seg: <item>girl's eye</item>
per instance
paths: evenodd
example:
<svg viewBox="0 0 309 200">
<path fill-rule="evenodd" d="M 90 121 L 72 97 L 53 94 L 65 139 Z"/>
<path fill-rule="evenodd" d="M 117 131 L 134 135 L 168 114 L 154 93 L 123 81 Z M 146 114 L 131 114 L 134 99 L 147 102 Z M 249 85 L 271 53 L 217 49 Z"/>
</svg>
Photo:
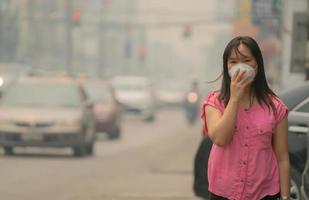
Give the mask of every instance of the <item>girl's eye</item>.
<svg viewBox="0 0 309 200">
<path fill-rule="evenodd" d="M 232 63 L 233 64 L 237 62 L 235 61 L 230 61 L 230 63 Z"/>
</svg>

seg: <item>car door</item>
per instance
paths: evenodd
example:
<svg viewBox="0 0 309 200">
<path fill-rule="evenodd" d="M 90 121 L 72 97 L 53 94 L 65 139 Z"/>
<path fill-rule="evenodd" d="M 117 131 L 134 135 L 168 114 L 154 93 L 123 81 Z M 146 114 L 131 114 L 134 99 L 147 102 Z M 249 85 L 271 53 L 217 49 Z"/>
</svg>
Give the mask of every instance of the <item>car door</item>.
<svg viewBox="0 0 309 200">
<path fill-rule="evenodd" d="M 305 133 L 307 133 L 307 150 L 306 165 L 305 169 L 303 172 L 302 176 L 301 193 L 301 199 L 304 200 L 309 200 L 309 127 L 308 129 L 309 124 L 309 120 L 308 118 L 307 128 L 302 128 L 301 132 L 302 131 Z M 307 101 L 301 108 L 302 111 L 309 113 L 309 106 L 308 99 Z"/>
<path fill-rule="evenodd" d="M 305 100 L 298 104 L 295 108 L 290 111 L 288 121 L 289 119 L 289 132 L 288 136 L 289 148 L 291 162 L 293 163 L 294 167 L 296 167 L 298 171 L 302 172 L 304 169 L 306 163 L 307 151 L 307 138 L 305 133 L 298 128 L 304 129 L 308 129 L 309 113 L 309 98 L 308 96 Z"/>
</svg>

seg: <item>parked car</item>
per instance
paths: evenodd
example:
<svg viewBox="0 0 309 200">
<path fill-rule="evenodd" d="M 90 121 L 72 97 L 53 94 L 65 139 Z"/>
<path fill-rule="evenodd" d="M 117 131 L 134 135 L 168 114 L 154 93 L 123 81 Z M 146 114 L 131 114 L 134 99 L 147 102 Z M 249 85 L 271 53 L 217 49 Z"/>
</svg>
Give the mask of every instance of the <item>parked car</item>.
<svg viewBox="0 0 309 200">
<path fill-rule="evenodd" d="M 20 79 L 5 90 L 0 105 L 0 145 L 3 146 L 5 154 L 13 154 L 13 148 L 20 146 L 55 147 L 72 147 L 75 156 L 92 155 L 95 141 L 94 121 L 93 117 L 92 106 L 89 102 L 83 88 L 75 81 L 69 78 L 31 78 L 29 77 Z"/>
<path fill-rule="evenodd" d="M 307 156 L 305 169 L 302 175 L 301 193 L 301 200 L 309 200 L 309 152 L 309 128 L 303 127 L 296 127 L 294 128 L 298 130 L 296 130 L 294 131 L 305 133 L 303 134 L 307 134 Z M 309 124 L 309 119 L 308 121 L 308 126 Z"/>
<path fill-rule="evenodd" d="M 289 109 L 288 124 L 289 128 L 288 135 L 290 163 L 291 163 L 291 174 L 292 178 L 291 183 L 291 193 L 290 200 L 300 200 L 300 189 L 303 171 L 304 171 L 307 158 L 307 143 L 306 134 L 305 134 L 294 127 L 299 127 L 308 128 L 307 124 L 309 117 L 309 82 L 307 81 L 301 85 L 291 89 L 282 92 L 278 95 L 283 101 Z M 207 199 L 208 197 L 208 192 L 207 170 L 207 166 L 209 154 L 212 145 L 209 144 L 210 140 L 208 138 L 204 138 L 200 145 L 196 153 L 196 158 L 194 164 L 194 184 L 193 189 L 195 194 L 200 197 Z M 201 166 L 205 166 L 204 168 Z"/>
<path fill-rule="evenodd" d="M 291 199 L 300 199 L 300 189 L 302 177 L 302 174 L 305 168 L 306 161 L 307 155 L 307 143 L 306 134 L 302 132 L 295 131 L 295 127 L 299 127 L 308 128 L 307 123 L 309 119 L 309 82 L 305 82 L 305 83 L 299 86 L 286 90 L 279 94 L 280 98 L 282 99 L 289 109 L 288 125 L 289 127 L 288 138 L 289 152 L 291 167 L 291 174 L 292 178 L 291 185 Z"/>
<path fill-rule="evenodd" d="M 156 103 L 156 99 L 154 89 L 151 82 L 148 78 L 140 76 L 116 76 L 111 81 L 112 85 L 115 89 L 115 93 L 116 97 L 122 105 L 126 112 L 138 114 L 143 117 L 147 121 L 152 121 L 155 119 Z"/>
<path fill-rule="evenodd" d="M 105 81 L 99 80 L 89 80 L 89 79 L 82 82 L 88 95 L 93 103 L 93 110 L 95 118 L 96 132 L 103 132 L 107 134 L 110 139 L 116 139 L 120 137 L 121 133 L 121 125 L 122 111 L 121 106 L 115 96 L 113 88 Z"/>
<path fill-rule="evenodd" d="M 203 137 L 203 138 L 199 145 L 194 158 L 193 187 L 193 191 L 196 196 L 201 197 L 205 199 L 208 199 L 209 195 L 208 186 L 209 186 L 208 181 L 207 169 L 210 152 L 212 145 L 213 144 L 209 137 Z"/>
</svg>

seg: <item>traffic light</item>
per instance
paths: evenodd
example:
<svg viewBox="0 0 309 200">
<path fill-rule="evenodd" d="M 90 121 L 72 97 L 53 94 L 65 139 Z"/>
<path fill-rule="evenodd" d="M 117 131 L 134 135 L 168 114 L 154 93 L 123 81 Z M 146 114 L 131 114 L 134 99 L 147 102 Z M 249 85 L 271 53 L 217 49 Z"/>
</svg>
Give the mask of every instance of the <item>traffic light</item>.
<svg viewBox="0 0 309 200">
<path fill-rule="evenodd" d="M 143 61 L 144 59 L 145 61 L 146 53 L 146 48 L 142 46 L 138 48 L 138 52 L 137 52 L 138 54 L 138 58 Z"/>
<path fill-rule="evenodd" d="M 79 11 L 74 11 L 71 15 L 71 21 L 73 26 L 79 26 L 81 22 L 81 12 Z"/>
<path fill-rule="evenodd" d="M 188 24 L 184 26 L 183 35 L 184 38 L 187 38 L 191 37 L 192 33 L 192 26 L 189 24 Z"/>
</svg>

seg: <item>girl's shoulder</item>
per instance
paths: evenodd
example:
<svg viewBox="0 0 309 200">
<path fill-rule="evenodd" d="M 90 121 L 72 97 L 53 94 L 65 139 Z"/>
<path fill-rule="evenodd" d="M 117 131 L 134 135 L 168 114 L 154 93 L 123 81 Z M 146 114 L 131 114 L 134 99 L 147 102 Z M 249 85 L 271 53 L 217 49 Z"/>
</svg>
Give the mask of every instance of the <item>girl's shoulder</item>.
<svg viewBox="0 0 309 200">
<path fill-rule="evenodd" d="M 216 90 L 214 91 L 212 91 L 208 93 L 208 94 L 205 98 L 204 102 L 204 106 L 209 105 L 210 105 L 217 108 L 222 111 L 222 110 L 224 107 L 224 102 L 220 99 L 219 95 L 220 97 L 220 91 Z"/>
<path fill-rule="evenodd" d="M 287 107 L 283 101 L 277 96 L 272 96 L 271 99 L 273 103 L 276 108 L 283 107 Z"/>
<path fill-rule="evenodd" d="M 206 97 L 205 99 L 218 99 L 220 95 L 220 91 L 219 90 L 216 90 L 209 92 Z"/>
<path fill-rule="evenodd" d="M 274 95 L 271 99 L 274 105 L 275 109 L 275 118 L 277 122 L 277 123 L 281 121 L 282 119 L 288 115 L 288 111 L 289 111 L 287 106 L 285 104 L 279 97 L 275 96 Z"/>
</svg>

